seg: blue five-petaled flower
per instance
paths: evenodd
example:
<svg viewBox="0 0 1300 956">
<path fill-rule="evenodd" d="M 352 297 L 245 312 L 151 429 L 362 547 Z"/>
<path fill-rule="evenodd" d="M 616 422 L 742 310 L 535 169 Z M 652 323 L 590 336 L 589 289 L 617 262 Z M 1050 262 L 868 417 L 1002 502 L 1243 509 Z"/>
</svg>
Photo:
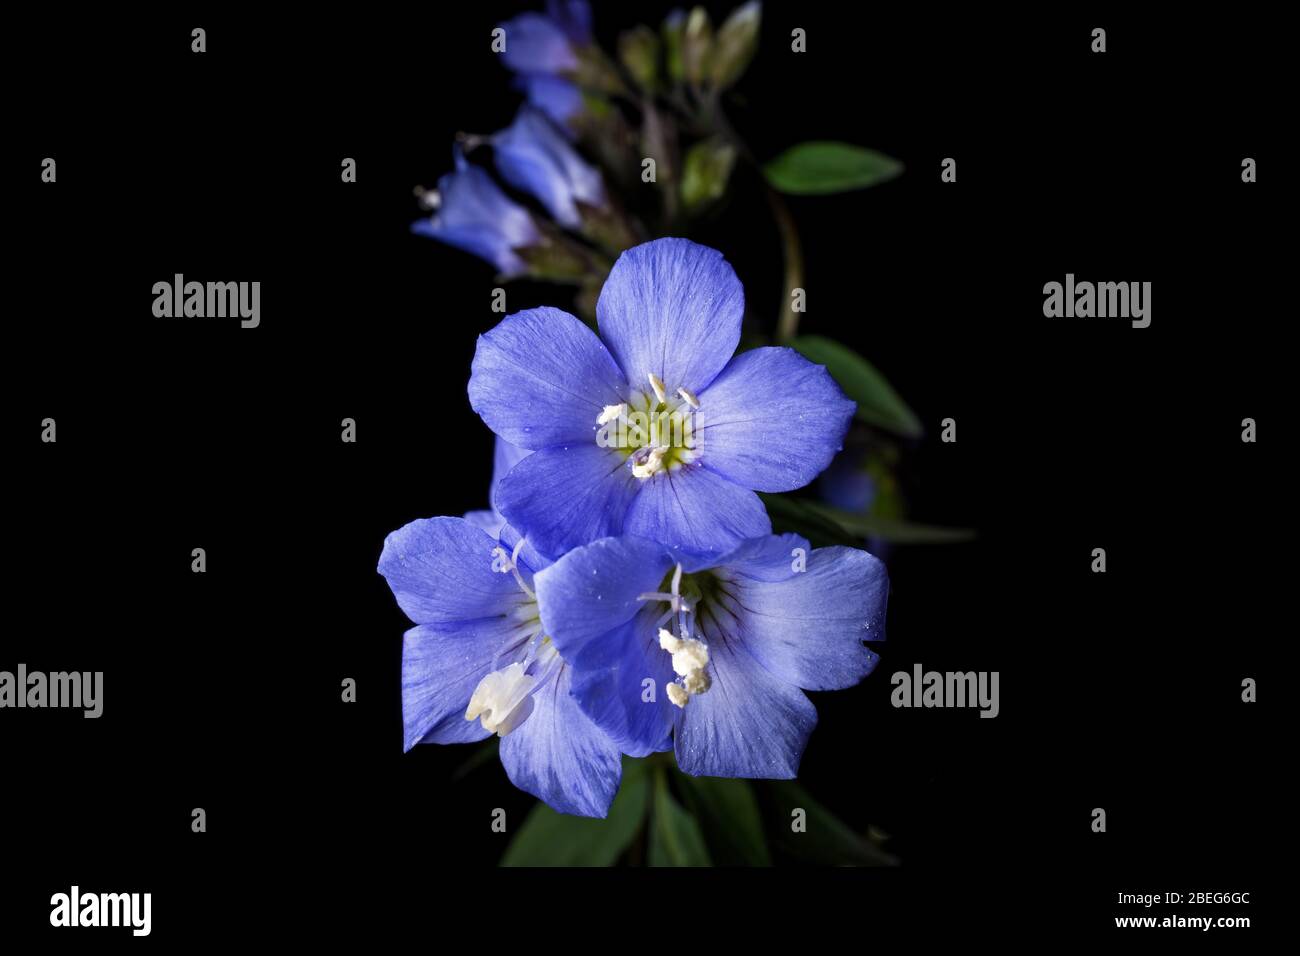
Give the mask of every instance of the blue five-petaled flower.
<svg viewBox="0 0 1300 956">
<path fill-rule="evenodd" d="M 602 537 L 629 533 L 697 553 L 719 553 L 746 539 L 771 533 L 770 521 L 755 491 L 778 492 L 800 488 L 816 477 L 839 449 L 855 408 L 825 371 L 788 348 L 758 348 L 733 356 L 742 332 L 743 291 L 733 270 L 718 251 L 682 239 L 664 238 L 629 249 L 615 263 L 596 303 L 600 337 L 566 311 L 544 307 L 516 313 L 479 338 L 469 386 L 470 403 L 496 435 L 531 452 L 500 481 L 496 504 L 506 520 L 543 552 L 555 556 Z"/>
<path fill-rule="evenodd" d="M 549 564 L 507 526 L 498 540 L 464 519 L 448 517 L 414 521 L 388 536 L 378 565 L 403 611 L 418 625 L 405 633 L 402 664 L 402 698 L 405 750 L 419 743 L 461 743 L 482 740 L 495 732 L 502 737 L 500 756 L 511 782 L 564 813 L 604 817 L 622 776 L 618 746 L 583 714 L 570 692 L 572 673 L 542 628 L 533 585 L 535 572 Z"/>
<path fill-rule="evenodd" d="M 673 748 L 679 768 L 692 775 L 757 778 L 794 778 L 817 712 L 802 690 L 836 690 L 855 685 L 872 671 L 879 657 L 866 643 L 883 640 L 888 581 L 883 564 L 868 552 L 842 547 L 810 550 L 807 540 L 790 534 L 753 538 L 712 559 L 671 554 L 662 544 L 630 536 L 604 539 L 572 551 L 537 575 L 535 582 L 543 628 L 573 670 L 572 691 L 583 711 L 633 757 Z"/>
</svg>

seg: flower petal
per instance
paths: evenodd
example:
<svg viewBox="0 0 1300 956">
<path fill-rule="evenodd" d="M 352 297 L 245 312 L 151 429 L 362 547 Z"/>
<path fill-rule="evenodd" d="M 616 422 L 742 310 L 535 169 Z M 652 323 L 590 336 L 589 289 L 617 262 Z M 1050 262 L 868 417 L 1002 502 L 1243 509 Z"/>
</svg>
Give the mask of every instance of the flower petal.
<svg viewBox="0 0 1300 956">
<path fill-rule="evenodd" d="M 670 749 L 675 709 L 666 693 L 666 685 L 675 679 L 670 657 L 659 647 L 657 621 L 662 605 L 656 605 L 642 608 L 633 618 L 585 645 L 572 661 L 574 673 L 572 692 L 585 714 L 613 739 L 624 753 L 636 757 Z"/>
<path fill-rule="evenodd" d="M 688 774 L 702 776 L 786 779 L 795 778 L 805 745 L 818 719 L 815 708 L 799 688 L 776 678 L 750 655 L 732 619 L 711 617 L 696 623 L 708 642 L 712 683 L 708 692 L 692 696 L 676 718 L 675 751 L 678 767 Z"/>
<path fill-rule="evenodd" d="M 637 599 L 640 594 L 658 591 L 674 561 L 666 548 L 656 542 L 632 537 L 608 537 L 570 551 L 548 568 L 538 573 L 534 578 L 543 631 L 551 637 L 562 657 L 574 662 L 590 642 L 608 642 L 610 633 L 633 619 L 648 604 Z"/>
<path fill-rule="evenodd" d="M 505 47 L 502 52 L 503 61 L 510 70 L 526 73 L 555 73 L 577 69 L 578 61 L 563 27 L 551 18 L 542 14 L 529 12 L 520 15 L 502 24 L 505 34 Z"/>
<path fill-rule="evenodd" d="M 600 333 L 631 385 L 648 392 L 648 373 L 655 373 L 673 393 L 681 386 L 698 395 L 730 360 L 739 341 L 745 294 L 731 266 L 717 250 L 678 238 L 663 238 L 628 249 L 618 258 L 598 298 L 597 311 Z"/>
<path fill-rule="evenodd" d="M 462 518 L 441 517 L 414 521 L 387 536 L 377 569 L 386 579 L 400 607 L 414 623 L 458 622 L 507 614 L 523 596 L 510 576 L 492 571 L 492 552 L 498 541 Z"/>
<path fill-rule="evenodd" d="M 789 348 L 759 348 L 738 355 L 698 398 L 701 404 L 695 431 L 702 462 L 744 487 L 767 492 L 789 491 L 808 484 L 827 466 L 840 448 L 856 408 L 822 366 L 815 365 Z"/>
<path fill-rule="evenodd" d="M 497 169 L 509 184 L 537 199 L 560 224 L 571 229 L 579 229 L 583 223 L 578 203 L 596 207 L 605 206 L 605 194 L 600 172 L 582 159 L 556 127 L 540 110 L 527 106 L 521 108 L 514 122 L 492 138 Z"/>
<path fill-rule="evenodd" d="M 574 135 L 568 126 L 569 121 L 582 112 L 584 105 L 583 94 L 577 85 L 560 76 L 545 74 L 528 74 L 519 76 L 515 85 L 522 89 L 529 104 L 547 115 L 568 138 L 572 139 Z"/>
<path fill-rule="evenodd" d="M 545 448 L 530 455 L 514 467 L 498 487 L 497 505 L 513 528 L 525 531 L 531 545 L 545 555 L 561 555 L 573 548 L 619 532 L 631 501 L 638 492 L 637 481 L 626 468 L 619 453 L 588 442 Z"/>
<path fill-rule="evenodd" d="M 641 484 L 623 523 L 624 533 L 658 540 L 669 546 L 701 554 L 725 552 L 743 539 L 771 534 L 771 523 L 759 498 L 751 491 L 699 465 L 685 465 L 677 469 L 659 473 L 647 479 L 633 479 Z"/>
<path fill-rule="evenodd" d="M 420 743 L 461 743 L 485 739 L 489 734 L 478 721 L 465 720 L 465 712 L 474 690 L 485 675 L 495 668 L 499 656 L 522 639 L 516 624 L 502 617 L 459 623 L 425 624 L 407 631 L 404 637 L 402 665 L 402 703 L 405 751 Z"/>
<path fill-rule="evenodd" d="M 759 580 L 746 574 L 743 567 L 735 569 L 732 586 L 745 647 L 762 665 L 779 679 L 809 690 L 834 690 L 854 686 L 873 670 L 879 658 L 863 642 L 884 640 L 889 579 L 884 564 L 868 552 L 844 547 L 830 547 L 812 551 L 804 572 L 792 573 L 783 581 Z"/>
<path fill-rule="evenodd" d="M 596 420 L 606 405 L 621 403 L 622 376 L 613 359 L 594 333 L 578 319 L 558 309 L 543 307 L 512 314 L 478 339 L 468 391 L 471 405 L 497 435 L 524 450 L 571 442 L 595 445 Z"/>
<path fill-rule="evenodd" d="M 562 663 L 533 695 L 533 711 L 519 727 L 502 738 L 500 756 L 508 776 L 514 785 L 544 801 L 558 812 L 604 818 L 618 789 L 621 776 L 621 761 L 619 748 L 585 716 L 570 695 L 571 669 Z"/>
</svg>

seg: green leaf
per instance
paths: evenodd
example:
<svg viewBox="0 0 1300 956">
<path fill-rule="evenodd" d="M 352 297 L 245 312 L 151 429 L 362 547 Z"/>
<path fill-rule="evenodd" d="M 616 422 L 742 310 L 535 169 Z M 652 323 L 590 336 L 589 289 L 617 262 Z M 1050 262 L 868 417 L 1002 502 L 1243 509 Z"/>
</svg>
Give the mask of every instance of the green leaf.
<svg viewBox="0 0 1300 956">
<path fill-rule="evenodd" d="M 860 547 L 862 542 L 859 536 L 853 535 L 824 515 L 811 508 L 808 502 L 782 495 L 759 493 L 773 524 L 773 530 L 775 534 L 795 533 L 807 539 L 815 547 L 838 545 Z"/>
<path fill-rule="evenodd" d="M 764 171 L 770 184 L 782 192 L 798 195 L 813 195 L 830 194 L 872 186 L 896 177 L 904 170 L 902 163 L 876 151 L 840 142 L 828 141 L 811 141 L 790 148 L 766 164 Z"/>
<path fill-rule="evenodd" d="M 954 543 L 972 540 L 977 535 L 973 529 L 936 526 L 910 523 L 902 520 L 874 515 L 846 511 L 818 503 L 804 502 L 805 506 L 838 525 L 846 531 L 860 537 L 873 537 L 900 544 Z"/>
<path fill-rule="evenodd" d="M 666 773 L 661 770 L 655 774 L 654 795 L 654 807 L 650 823 L 648 861 L 650 866 L 711 866 L 711 860 L 697 822 L 673 797 L 669 791 Z"/>
<path fill-rule="evenodd" d="M 500 866 L 611 866 L 633 841 L 645 821 L 649 787 L 644 761 L 625 759 L 620 790 L 605 820 L 561 814 L 539 801 L 507 847 Z"/>
<path fill-rule="evenodd" d="M 801 336 L 788 343 L 811 361 L 824 366 L 848 396 L 857 403 L 856 415 L 859 420 L 906 437 L 915 438 L 923 433 L 921 422 L 878 371 L 862 356 L 837 342 L 821 336 Z"/>
<path fill-rule="evenodd" d="M 717 865 L 770 866 L 772 862 L 762 828 L 758 805 L 749 783 L 742 779 L 699 777 L 678 773 L 676 779 L 689 807 L 701 823 L 707 844 Z"/>
<path fill-rule="evenodd" d="M 765 795 L 772 805 L 778 823 L 773 831 L 776 843 L 786 852 L 802 860 L 823 865 L 864 866 L 897 866 L 899 860 L 856 832 L 813 798 L 797 781 L 769 781 Z M 804 832 L 793 830 L 796 810 L 803 810 Z"/>
</svg>

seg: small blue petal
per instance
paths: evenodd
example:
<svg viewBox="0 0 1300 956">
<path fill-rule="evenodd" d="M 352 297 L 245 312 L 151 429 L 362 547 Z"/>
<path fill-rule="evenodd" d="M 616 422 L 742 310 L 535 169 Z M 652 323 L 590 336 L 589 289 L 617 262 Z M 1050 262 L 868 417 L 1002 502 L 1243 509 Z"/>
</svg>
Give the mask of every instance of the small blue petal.
<svg viewBox="0 0 1300 956">
<path fill-rule="evenodd" d="M 699 465 L 685 465 L 677 469 L 659 473 L 647 479 L 633 479 L 641 483 L 623 522 L 623 533 L 649 538 L 697 554 L 718 553 L 734 546 L 744 539 L 771 534 L 771 524 L 760 499 L 751 491 Z"/>
<path fill-rule="evenodd" d="M 500 24 L 505 33 L 505 48 L 501 54 L 504 62 L 509 69 L 522 73 L 555 73 L 571 71 L 578 67 L 578 60 L 570 40 L 563 28 L 556 20 L 542 14 L 529 12 Z"/>
<path fill-rule="evenodd" d="M 596 420 L 605 406 L 621 403 L 622 375 L 604 345 L 584 323 L 559 309 L 543 307 L 512 314 L 478 339 L 468 391 L 471 406 L 497 435 L 521 449 L 534 449 L 565 443 L 580 443 L 595 448 Z"/>
<path fill-rule="evenodd" d="M 547 74 L 531 74 L 518 77 L 517 84 L 524 92 L 528 103 L 551 119 L 567 138 L 572 139 L 573 134 L 568 125 L 573 118 L 582 112 L 584 105 L 582 93 L 575 84 L 561 77 Z"/>
<path fill-rule="evenodd" d="M 621 774 L 621 761 L 619 748 L 585 716 L 570 695 L 571 672 L 567 666 L 559 665 L 534 693 L 532 712 L 522 724 L 502 739 L 500 752 L 501 760 L 512 783 L 542 800 L 559 812 L 594 817 L 605 817 L 619 785 Z"/>
<path fill-rule="evenodd" d="M 649 372 L 658 376 L 674 394 L 681 386 L 697 395 L 709 385 L 731 358 L 739 342 L 745 295 L 732 267 L 717 250 L 678 238 L 663 238 L 628 249 L 618 258 L 598 298 L 597 311 L 600 333 L 631 384 L 646 392 Z M 781 383 L 769 383 L 770 390 L 782 387 Z"/>
<path fill-rule="evenodd" d="M 589 440 L 579 444 L 555 446 L 539 450 L 521 461 L 503 480 L 498 491 L 498 507 L 511 524 L 525 532 L 530 542 L 545 555 L 561 555 L 570 549 L 619 532 L 631 501 L 638 492 L 637 482 L 616 451 L 599 447 Z"/>
<path fill-rule="evenodd" d="M 807 556 L 805 571 L 791 571 L 788 553 L 785 581 L 753 576 L 744 561 L 733 565 L 732 584 L 738 628 L 747 649 L 777 678 L 808 690 L 835 690 L 853 686 L 867 676 L 878 663 L 878 655 L 863 643 L 884 640 L 889 578 L 882 562 L 865 551 L 841 547 L 817 549 Z M 775 564 L 763 567 L 770 573 Z"/>
<path fill-rule="evenodd" d="M 399 605 L 411 620 L 418 624 L 456 622 L 501 615 L 520 599 L 521 593 L 510 576 L 492 571 L 492 552 L 498 545 L 495 539 L 462 518 L 440 517 L 414 521 L 387 536 L 377 569 L 386 579 Z"/>
<path fill-rule="evenodd" d="M 675 752 L 678 765 L 685 773 L 701 776 L 788 779 L 795 777 L 807 740 L 816 724 L 816 709 L 799 688 L 774 676 L 749 653 L 742 636 L 734 630 L 734 619 L 721 615 L 709 619 L 702 628 L 709 645 L 712 686 L 706 693 L 694 695 L 676 717 Z"/>
<path fill-rule="evenodd" d="M 800 488 L 812 481 L 830 462 L 840 448 L 856 408 L 822 366 L 815 365 L 791 349 L 770 347 L 751 350 L 736 356 L 709 387 L 698 395 L 700 403 L 695 434 L 702 462 L 745 487 L 767 492 L 781 492 Z"/>
<path fill-rule="evenodd" d="M 402 704 L 404 731 L 404 749 L 409 750 L 418 743 L 462 743 L 485 739 L 489 734 L 478 721 L 466 720 L 465 713 L 473 692 L 484 676 L 500 666 L 498 658 L 518 641 L 517 622 L 503 617 L 446 624 L 425 624 L 407 631 L 404 638 L 402 664 Z"/>
</svg>

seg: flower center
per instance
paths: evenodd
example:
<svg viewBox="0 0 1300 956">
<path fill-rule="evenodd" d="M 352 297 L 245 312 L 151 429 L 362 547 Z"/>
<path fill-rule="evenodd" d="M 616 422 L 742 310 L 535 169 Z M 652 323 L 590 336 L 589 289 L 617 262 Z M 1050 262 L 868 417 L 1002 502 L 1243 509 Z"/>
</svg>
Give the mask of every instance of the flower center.
<svg viewBox="0 0 1300 956">
<path fill-rule="evenodd" d="M 704 590 L 697 581 L 688 579 L 684 588 L 682 566 L 678 563 L 661 587 L 667 590 L 640 594 L 637 600 L 664 602 L 670 607 L 657 622 L 660 648 L 671 655 L 673 669 L 679 679 L 667 685 L 666 692 L 671 702 L 679 708 L 684 708 L 692 696 L 705 693 L 711 688 L 711 679 L 708 672 L 709 654 L 707 643 L 692 636 L 691 620 L 704 596 Z"/>
<path fill-rule="evenodd" d="M 696 433 L 700 401 L 683 386 L 670 394 L 668 386 L 653 373 L 647 373 L 650 391 L 634 393 L 627 402 L 605 407 L 595 421 L 599 427 L 596 438 L 598 446 L 617 449 L 630 464 L 634 477 L 645 480 L 661 472 L 672 471 L 695 459 L 698 451 Z"/>
<path fill-rule="evenodd" d="M 519 639 L 512 642 L 503 657 L 512 660 L 505 666 L 484 676 L 475 688 L 465 714 L 467 721 L 479 719 L 484 729 L 503 737 L 520 726 L 533 711 L 533 694 L 563 662 L 549 636 L 543 635 L 535 594 L 518 569 L 516 561 L 525 541 L 521 538 L 510 554 L 501 546 L 492 550 L 492 569 L 499 573 L 512 573 L 525 598 L 512 613 L 518 622 Z"/>
</svg>

